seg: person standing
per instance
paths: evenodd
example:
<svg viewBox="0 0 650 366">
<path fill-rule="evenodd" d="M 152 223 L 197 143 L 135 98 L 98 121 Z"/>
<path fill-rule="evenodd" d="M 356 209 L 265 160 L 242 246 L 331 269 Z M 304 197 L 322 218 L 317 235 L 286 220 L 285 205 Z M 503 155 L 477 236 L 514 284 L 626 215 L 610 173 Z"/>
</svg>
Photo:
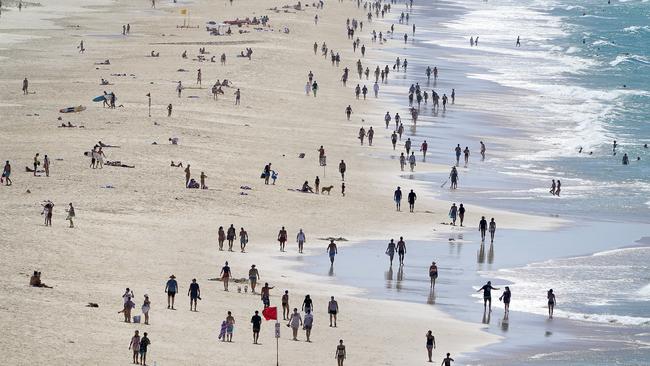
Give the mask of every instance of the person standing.
<svg viewBox="0 0 650 366">
<path fill-rule="evenodd" d="M 191 173 L 190 164 L 188 164 L 186 168 L 184 169 L 185 175 L 186 184 L 185 182 L 185 188 L 188 188 L 188 185 L 191 177 Z"/>
<path fill-rule="evenodd" d="M 290 314 L 289 297 L 289 293 L 286 289 L 281 299 L 282 306 L 283 312 L 283 320 L 287 320 Z"/>
<path fill-rule="evenodd" d="M 293 312 L 289 318 L 289 320 L 288 324 L 292 329 L 293 335 L 293 339 L 294 341 L 298 341 L 297 336 L 299 327 L 303 325 L 303 321 L 302 318 L 298 312 L 298 308 L 293 308 Z"/>
<path fill-rule="evenodd" d="M 229 280 L 231 276 L 231 270 L 229 265 L 227 261 L 226 261 L 220 273 L 224 287 L 224 291 L 228 291 Z"/>
<path fill-rule="evenodd" d="M 139 331 L 135 330 L 134 336 L 131 339 L 129 346 L 129 350 L 132 350 L 133 354 L 133 364 L 139 364 L 139 358 L 141 339 L 139 335 Z"/>
<path fill-rule="evenodd" d="M 372 144 L 374 136 L 374 131 L 372 127 L 373 126 L 370 126 L 368 131 L 367 134 L 369 146 L 372 146 Z"/>
<path fill-rule="evenodd" d="M 469 149 L 467 145 L 463 151 L 464 157 L 464 166 L 467 167 L 469 159 L 470 154 L 470 150 Z"/>
<path fill-rule="evenodd" d="M 208 188 L 205 183 L 205 180 L 208 176 L 202 171 L 200 175 L 200 188 L 203 189 L 208 189 Z"/>
<path fill-rule="evenodd" d="M 504 319 L 507 319 L 509 314 L 509 308 L 511 297 L 511 292 L 508 286 L 505 286 L 505 289 L 503 293 L 498 299 L 504 303 Z"/>
<path fill-rule="evenodd" d="M 400 166 L 401 171 L 404 171 L 404 167 L 406 166 L 406 158 L 403 152 L 402 151 L 399 158 Z"/>
<path fill-rule="evenodd" d="M 330 323 L 330 327 L 336 327 L 337 317 L 339 310 L 338 304 L 333 295 L 331 298 L 329 302 L 328 303 L 328 311 Z M 332 324 L 333 321 L 333 326 Z"/>
<path fill-rule="evenodd" d="M 461 203 L 458 208 L 458 215 L 460 222 L 460 226 L 463 227 L 464 218 L 465 214 L 465 208 L 462 203 Z"/>
<path fill-rule="evenodd" d="M 332 238 L 327 248 L 327 250 L 330 260 L 332 267 L 334 262 L 335 257 L 338 253 L 336 244 L 335 244 L 333 239 Z"/>
<path fill-rule="evenodd" d="M 456 166 L 459 166 L 459 161 L 462 151 L 462 150 L 459 143 L 455 149 L 456 159 Z"/>
<path fill-rule="evenodd" d="M 451 189 L 457 189 L 458 177 L 458 172 L 455 166 L 452 166 L 452 168 L 450 174 L 451 185 L 450 186 Z"/>
<path fill-rule="evenodd" d="M 491 290 L 498 290 L 498 288 L 496 288 L 491 285 L 491 281 L 488 281 L 486 285 L 482 286 L 477 292 L 479 292 L 483 291 L 484 306 L 484 310 L 485 310 L 489 302 L 489 310 L 491 313 Z"/>
<path fill-rule="evenodd" d="M 364 128 L 362 127 L 361 127 L 358 133 L 358 137 L 360 141 L 361 146 L 363 146 L 365 135 L 366 137 L 366 132 Z"/>
<path fill-rule="evenodd" d="M 396 209 L 397 211 L 401 211 L 401 206 L 402 192 L 400 187 L 398 186 L 394 193 L 394 200 L 396 204 Z"/>
<path fill-rule="evenodd" d="M 549 289 L 547 293 L 548 307 L 549 319 L 552 319 L 553 317 L 554 308 L 556 304 L 556 298 L 553 289 Z"/>
<path fill-rule="evenodd" d="M 43 165 L 45 171 L 46 177 L 50 177 L 49 176 L 50 160 L 47 154 L 45 156 L 44 154 Z"/>
<path fill-rule="evenodd" d="M 310 338 L 311 332 L 313 326 L 313 322 L 314 318 L 310 311 L 306 311 L 306 313 L 304 317 L 303 326 L 304 331 L 305 329 L 306 335 L 306 342 L 311 342 Z"/>
<path fill-rule="evenodd" d="M 268 285 L 270 284 L 266 283 L 265 284 L 261 290 L 261 299 L 263 303 L 264 309 L 270 307 L 270 290 L 274 288 Z"/>
<path fill-rule="evenodd" d="M 168 307 L 166 308 L 174 310 L 174 304 L 175 296 L 178 291 L 178 285 L 176 280 L 175 279 L 176 277 L 172 274 L 166 284 L 165 288 L 165 292 L 166 292 L 168 296 L 167 301 L 168 299 Z"/>
<path fill-rule="evenodd" d="M 255 311 L 255 312 L 251 319 L 253 334 L 253 344 L 258 344 L 259 332 L 260 334 L 262 320 L 261 316 L 260 316 L 258 311 Z"/>
<path fill-rule="evenodd" d="M 183 88 L 181 81 L 178 81 L 178 83 L 176 89 L 178 97 L 179 99 L 181 96 L 181 95 Z"/>
<path fill-rule="evenodd" d="M 167 107 L 168 115 L 168 117 L 171 117 L 172 113 L 173 107 L 171 103 L 169 103 Z"/>
<path fill-rule="evenodd" d="M 493 217 L 491 220 L 489 224 L 489 230 L 491 238 L 491 244 L 493 243 L 496 229 L 496 223 Z"/>
<path fill-rule="evenodd" d="M 412 190 L 411 189 L 409 195 L 408 193 L 408 197 L 409 209 L 412 214 L 414 211 L 414 205 L 417 198 L 417 197 L 414 191 Z"/>
<path fill-rule="evenodd" d="M 555 195 L 556 187 L 556 182 L 554 178 L 552 181 L 551 187 L 549 191 L 552 195 Z"/>
<path fill-rule="evenodd" d="M 248 235 L 244 228 L 242 227 L 239 234 L 240 242 L 240 248 L 242 253 L 244 253 L 245 252 L 245 248 L 248 242 Z"/>
<path fill-rule="evenodd" d="M 438 268 L 435 261 L 434 261 L 429 268 L 429 272 L 431 288 L 432 290 L 435 289 L 435 284 L 438 277 Z"/>
<path fill-rule="evenodd" d="M 346 348 L 344 344 L 342 338 L 339 342 L 339 344 L 336 349 L 335 358 L 337 359 L 338 365 L 339 366 L 343 366 L 344 362 L 346 358 Z"/>
<path fill-rule="evenodd" d="M 305 233 L 304 233 L 302 228 L 300 228 L 296 238 L 298 245 L 298 250 L 301 255 L 303 252 L 303 246 L 306 241 L 306 238 Z"/>
<path fill-rule="evenodd" d="M 146 355 L 148 350 L 148 346 L 152 343 L 151 342 L 148 337 L 148 333 L 144 332 L 142 337 L 140 341 L 140 360 L 142 365 L 146 366 Z"/>
<path fill-rule="evenodd" d="M 339 164 L 339 171 L 341 175 L 342 181 L 346 180 L 345 179 L 346 165 L 347 164 L 343 161 L 345 160 L 341 160 L 341 161 Z"/>
<path fill-rule="evenodd" d="M 410 168 L 411 172 L 413 172 L 416 165 L 416 158 L 413 151 L 412 153 L 411 151 L 411 155 L 409 156 L 409 160 Z"/>
<path fill-rule="evenodd" d="M 249 279 L 251 286 L 252 293 L 255 293 L 255 289 L 257 284 L 257 282 L 260 278 L 259 272 L 255 264 L 251 265 L 251 269 L 249 271 Z"/>
<path fill-rule="evenodd" d="M 197 76 L 196 85 L 197 83 L 200 87 L 201 86 L 202 78 L 202 73 L 200 67 L 197 71 Z"/>
<path fill-rule="evenodd" d="M 487 229 L 488 229 L 488 224 L 484 216 L 483 215 L 479 223 L 479 231 L 481 235 L 481 242 L 484 242 Z"/>
<path fill-rule="evenodd" d="M 420 151 L 423 153 L 423 160 L 426 159 L 426 154 L 428 149 L 428 145 L 426 140 L 425 139 L 421 145 Z"/>
<path fill-rule="evenodd" d="M 73 220 L 75 216 L 76 216 L 74 207 L 73 207 L 72 203 L 69 203 L 69 207 L 67 211 L 68 213 L 68 215 L 66 219 L 67 220 L 70 222 L 70 228 L 74 228 L 74 224 Z"/>
<path fill-rule="evenodd" d="M 22 90 L 24 95 L 27 95 L 28 93 L 28 89 L 29 83 L 27 77 L 25 77 L 22 84 Z"/>
<path fill-rule="evenodd" d="M 433 348 L 434 350 L 436 346 L 435 343 L 435 338 L 433 335 L 431 330 L 429 330 L 426 335 L 426 345 L 428 356 L 428 362 L 432 362 L 432 354 Z"/>
<path fill-rule="evenodd" d="M 285 246 L 287 239 L 288 235 L 286 230 L 284 226 L 282 226 L 281 229 L 278 234 L 277 240 L 279 241 L 280 245 L 280 251 L 283 252 L 285 251 Z"/>
<path fill-rule="evenodd" d="M 12 183 L 11 178 L 10 180 L 11 170 L 11 166 L 9 160 L 7 160 L 3 169 L 2 177 L 4 178 L 6 187 L 7 186 L 10 186 Z M 1 179 L 0 182 L 1 184 Z"/>
<path fill-rule="evenodd" d="M 142 312 L 144 316 L 144 324 L 147 325 L 149 324 L 149 312 L 151 307 L 151 303 L 148 295 L 146 294 L 145 293 L 143 303 L 141 307 Z"/>
<path fill-rule="evenodd" d="M 33 164 L 33 175 L 36 176 L 37 176 L 37 169 L 39 165 L 40 167 L 39 153 L 36 153 L 34 157 Z"/>
</svg>

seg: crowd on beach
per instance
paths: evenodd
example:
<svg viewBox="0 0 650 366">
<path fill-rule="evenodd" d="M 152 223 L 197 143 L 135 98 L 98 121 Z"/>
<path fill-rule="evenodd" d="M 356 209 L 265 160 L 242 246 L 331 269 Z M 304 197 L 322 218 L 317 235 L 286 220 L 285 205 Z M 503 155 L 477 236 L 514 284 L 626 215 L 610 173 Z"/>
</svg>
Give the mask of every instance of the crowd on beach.
<svg viewBox="0 0 650 366">
<path fill-rule="evenodd" d="M 368 24 L 375 25 L 371 20 L 387 16 L 398 1 L 354 1 L 366 11 L 366 31 L 371 44 L 367 48 L 358 35 L 363 31 L 364 21 L 354 18 L 345 20 L 345 31 L 355 53 L 359 50 L 361 57 L 355 61 L 359 82 L 353 87 L 355 100 L 365 100 L 371 91 L 374 98 L 380 98 L 380 90 L 397 71 L 406 73 L 410 62 L 405 58 L 397 57 L 392 65 L 370 65 L 364 58 L 374 43 L 388 43 L 395 33 L 395 24 L 390 24 L 390 30 L 368 32 Z M 311 342 L 317 308 L 309 294 L 305 295 L 300 308 L 290 306 L 289 290 L 284 290 L 278 306 L 272 306 L 272 286 L 267 282 L 260 288 L 261 310 L 247 310 L 251 316 L 252 342 L 257 345 L 263 320 L 280 320 L 269 308 L 282 308 L 282 319 L 292 331 L 292 340 L 297 341 L 300 328 L 304 329 L 306 342 Z M 388 139 L 394 151 L 399 150 L 400 171 L 415 172 L 419 161 L 415 150 L 418 146 L 425 164 L 429 145 L 427 140 L 415 141 L 415 137 L 407 136 L 402 144 L 404 125 L 400 113 L 387 111 L 384 120 L 387 139 L 378 140 L 375 136 L 384 133 L 363 122 L 356 135 L 361 146 L 374 147 Z M 427 108 L 431 98 L 431 115 L 443 114 L 456 105 L 456 90 L 426 90 L 417 82 L 410 86 L 406 94 L 412 124 L 416 124 L 420 113 Z M 250 285 L 251 294 L 258 295 L 257 286 L 261 278 L 259 268 L 253 263 L 243 280 L 235 279 L 230 263 L 226 260 L 216 281 L 222 281 L 225 292 L 230 292 L 230 281 L 237 284 L 237 293 L 247 293 Z M 122 296 L 122 309 L 118 312 L 126 323 L 150 325 L 150 312 L 154 308 L 147 293 L 142 296 L 141 315 L 132 315 L 136 307 L 134 291 L 127 287 Z M 220 225 L 217 231 L 218 251 L 234 252 L 235 241 L 239 241 L 240 254 L 247 253 L 250 237 L 248 231 L 241 225 L 238 231 L 234 223 L 226 227 Z M 458 189 L 460 167 L 468 168 L 471 155 L 469 146 L 457 144 L 453 149 L 454 164 L 441 188 L 448 183 L 451 190 Z M 120 147 L 99 142 L 83 155 L 90 158 L 90 169 L 103 169 L 104 165 L 128 168 L 135 167 L 118 161 L 108 161 L 104 149 Z M 129 343 L 133 363 L 146 365 L 148 349 L 152 344 L 148 332 L 134 331 Z M 171 161 L 171 166 L 184 168 L 184 188 L 207 190 L 206 180 L 209 176 L 202 170 L 197 181 L 192 175 L 191 164 Z M 321 56 L 335 68 L 348 61 L 322 41 L 313 43 L 313 55 Z M 404 266 L 408 249 L 403 236 L 397 242 L 391 238 L 385 251 L 391 266 L 397 252 L 399 266 Z M 52 162 L 46 153 L 41 160 L 40 153 L 35 153 L 31 169 L 28 165 L 26 171 L 36 176 L 50 177 Z M 418 197 L 414 189 L 403 189 L 398 185 L 392 197 L 397 212 L 401 212 L 401 202 L 405 191 L 410 214 L 416 212 L 415 205 Z M 218 339 L 223 342 L 233 342 L 235 325 L 234 310 L 227 310 L 219 330 Z M 477 226 L 483 244 L 489 237 L 490 245 L 494 243 L 497 228 L 495 219 L 482 216 Z M 335 185 L 323 185 L 318 175 L 311 185 L 308 179 L 294 191 L 330 195 Z M 467 207 L 462 203 L 453 203 L 448 211 L 449 225 L 464 227 Z M 175 310 L 175 296 L 181 291 L 175 276 L 171 274 L 165 284 L 168 310 Z M 194 277 L 189 283 L 187 291 L 190 311 L 197 312 L 197 304 L 202 298 L 198 281 Z M 333 295 L 325 308 L 330 327 L 336 328 L 340 305 Z M 484 311 L 491 312 L 492 290 L 500 290 L 489 281 L 477 290 L 483 294 Z M 269 162 L 264 165 L 260 177 L 266 185 L 275 185 L 279 175 Z M 344 158 L 337 164 L 341 196 L 346 196 L 346 174 L 350 170 Z M 304 86 L 305 95 L 317 97 L 319 86 L 311 69 Z M 42 203 L 45 226 L 52 227 L 54 203 L 48 200 Z M 334 355 L 338 365 L 342 366 L 348 355 L 344 341 L 340 340 L 336 345 Z M 430 267 L 422 269 L 423 276 L 428 273 L 432 292 L 440 273 L 434 260 Z M 275 238 L 279 244 L 279 251 L 285 253 L 290 234 L 283 225 Z M 339 248 L 334 239 L 329 239 L 325 251 L 333 268 Z M 232 81 L 217 80 L 210 90 L 214 99 L 224 92 L 223 87 L 233 87 Z M 499 299 L 504 305 L 504 318 L 508 317 L 512 293 L 506 285 Z M 413 0 L 407 0 L 406 10 L 397 17 L 399 26 L 409 25 Z M 435 337 L 430 329 L 425 336 L 428 361 L 432 363 L 432 351 L 436 346 Z M 116 93 L 103 91 L 103 108 L 116 109 Z M 4 166 L 0 183 L 12 186 L 12 167 L 8 159 Z M 301 227 L 294 235 L 298 253 L 302 255 L 307 239 Z M 435 83 L 441 76 L 437 66 L 427 66 L 423 73 L 428 84 L 432 76 Z M 554 292 L 551 288 L 546 294 L 549 318 L 553 318 L 556 301 Z M 41 272 L 35 271 L 30 279 L 30 286 L 52 288 L 41 282 Z M 70 229 L 74 227 L 75 209 L 70 202 L 66 211 Z M 325 150 L 322 144 L 318 150 L 318 165 L 323 167 L 327 166 Z M 553 179 L 550 192 L 554 196 L 560 197 L 561 181 Z M 235 56 L 251 60 L 254 49 L 247 47 Z M 340 81 L 346 89 L 351 70 L 345 65 Z M 186 87 L 179 81 L 173 86 L 179 99 Z M 238 87 L 233 93 L 235 106 L 241 105 L 241 91 Z M 482 162 L 486 157 L 486 145 L 481 140 L 478 147 Z M 350 122 L 354 112 L 349 104 L 344 110 L 346 120 Z M 22 94 L 29 95 L 29 82 L 26 76 L 22 83 Z M 196 84 L 201 87 L 203 75 L 199 67 L 196 74 Z M 450 353 L 446 353 L 441 365 L 451 365 L 452 359 Z M 479 36 L 471 36 L 469 46 L 478 47 Z M 122 25 L 122 35 L 130 35 L 131 24 Z M 180 141 L 177 137 L 169 137 L 170 145 L 179 145 Z M 170 102 L 166 108 L 168 117 L 172 116 L 173 107 Z M 411 24 L 411 42 L 416 32 L 416 24 Z M 78 46 L 80 54 L 86 50 L 83 40 Z M 622 165 L 629 165 L 629 157 L 624 153 Z M 226 64 L 226 53 L 220 56 L 222 66 Z M 410 37 L 404 32 L 403 40 L 406 44 Z M 203 47 L 198 54 L 205 55 L 209 53 Z M 159 53 L 151 51 L 151 57 L 159 57 Z M 314 25 L 318 24 L 319 15 L 315 15 Z M 317 8 L 321 10 L 325 3 L 319 2 Z M 102 77 L 101 85 L 110 85 Z M 251 190 L 249 186 L 242 186 L 242 190 Z M 180 56 L 187 59 L 187 50 Z M 152 0 L 151 7 L 156 8 L 156 2 Z M 521 46 L 519 36 L 515 46 Z M 614 140 L 614 155 L 618 145 Z M 363 83 L 364 77 L 372 87 Z M 210 62 L 216 62 L 213 55 Z"/>
</svg>

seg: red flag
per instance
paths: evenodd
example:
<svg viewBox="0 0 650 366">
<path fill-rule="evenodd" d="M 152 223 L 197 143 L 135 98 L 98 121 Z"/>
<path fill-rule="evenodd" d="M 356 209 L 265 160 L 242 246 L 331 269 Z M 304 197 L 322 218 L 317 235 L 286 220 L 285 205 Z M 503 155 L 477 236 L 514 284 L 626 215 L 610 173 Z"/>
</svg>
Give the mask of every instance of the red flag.
<svg viewBox="0 0 650 366">
<path fill-rule="evenodd" d="M 277 307 L 268 307 L 262 311 L 263 317 L 264 315 L 265 320 L 277 320 Z"/>
</svg>

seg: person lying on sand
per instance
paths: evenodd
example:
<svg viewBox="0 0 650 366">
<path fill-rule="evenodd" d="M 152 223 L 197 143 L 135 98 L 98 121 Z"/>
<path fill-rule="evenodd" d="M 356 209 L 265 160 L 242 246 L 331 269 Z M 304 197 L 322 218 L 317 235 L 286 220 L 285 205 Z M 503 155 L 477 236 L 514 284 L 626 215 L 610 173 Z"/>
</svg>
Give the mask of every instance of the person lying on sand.
<svg viewBox="0 0 650 366">
<path fill-rule="evenodd" d="M 72 125 L 71 122 L 66 123 L 68 124 L 63 123 L 59 126 L 57 127 L 62 128 L 73 128 L 77 127 L 76 125 Z"/>
<path fill-rule="evenodd" d="M 34 271 L 32 276 L 30 278 L 30 286 L 35 287 L 50 288 L 54 288 L 41 282 L 41 272 Z"/>
<path fill-rule="evenodd" d="M 112 145 L 104 144 L 101 140 L 100 142 L 99 140 L 97 145 L 100 147 L 117 148 L 118 148 L 120 147 L 116 145 Z"/>
<path fill-rule="evenodd" d="M 120 161 L 106 161 L 105 165 L 113 166 L 116 167 L 131 168 L 135 168 L 135 166 L 134 165 L 130 165 L 124 164 Z"/>
<path fill-rule="evenodd" d="M 183 167 L 183 166 L 182 162 L 180 162 L 177 164 L 176 164 L 172 161 L 171 160 L 171 165 L 169 166 L 174 167 Z"/>
<path fill-rule="evenodd" d="M 110 65 L 110 63 L 109 59 L 107 59 L 101 62 L 96 62 L 95 65 Z"/>
</svg>

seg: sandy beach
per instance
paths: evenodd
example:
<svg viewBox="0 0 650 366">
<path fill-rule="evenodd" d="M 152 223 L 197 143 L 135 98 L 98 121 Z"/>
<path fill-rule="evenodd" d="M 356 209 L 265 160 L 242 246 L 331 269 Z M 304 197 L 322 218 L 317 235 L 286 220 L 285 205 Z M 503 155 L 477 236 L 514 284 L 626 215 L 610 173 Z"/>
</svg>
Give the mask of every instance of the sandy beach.
<svg viewBox="0 0 650 366">
<path fill-rule="evenodd" d="M 280 295 L 288 289 L 291 307 L 299 307 L 307 293 L 315 300 L 313 342 L 291 341 L 290 331 L 281 320 L 280 364 L 334 365 L 336 344 L 343 338 L 348 352 L 346 364 L 425 364 L 425 333 L 431 328 L 436 338 L 435 362 L 440 363 L 445 353 L 466 354 L 501 340 L 482 323 L 461 321 L 430 304 L 371 296 L 360 286 L 304 269 L 306 261 L 297 253 L 296 234 L 302 227 L 307 237 L 304 256 L 315 256 L 327 267 L 327 237 L 339 238 L 339 256 L 358 243 L 399 238 L 438 245 L 465 231 L 445 225 L 450 201 L 428 190 L 426 182 L 401 171 L 390 142 L 391 129 L 384 129 L 383 114 L 402 110 L 382 94 L 392 88 L 391 79 L 380 87 L 379 98 L 355 99 L 357 58 L 344 31 L 348 17 L 365 21 L 360 36 L 367 49 L 362 65 L 371 69 L 391 63 L 396 53 L 383 49 L 401 42 L 397 37 L 383 45 L 370 42 L 368 29 L 387 30 L 398 12 L 389 13 L 384 21 L 367 22 L 364 10 L 351 1 L 327 2 L 322 10 L 311 5 L 283 10 L 284 1 L 155 1 L 117 1 L 43 0 L 38 5 L 26 2 L 21 12 L 4 0 L 0 26 L 0 122 L 0 161 L 11 161 L 13 185 L 0 187 L 0 244 L 3 249 L 1 290 L 7 295 L 0 312 L 6 335 L 1 341 L 7 365 L 129 364 L 129 340 L 136 329 L 150 337 L 148 365 L 274 364 L 276 354 L 273 321 L 263 322 L 259 345 L 252 345 L 250 317 L 263 307 L 258 294 L 239 293 L 233 282 L 228 292 L 215 280 L 227 260 L 236 279 L 247 278 L 252 263 L 260 270 L 261 284 L 271 284 L 271 306 L 280 306 Z M 471 205 L 464 220 L 474 236 L 480 216 L 496 217 L 500 229 L 551 231 L 568 223 L 563 219 Z M 151 325 L 123 323 L 121 314 L 122 294 L 127 287 L 134 290 L 137 316 L 145 293 L 151 298 Z M 250 240 L 244 253 L 218 250 L 217 228 L 231 226 L 247 230 Z M 213 36 L 206 31 L 206 23 L 265 16 L 269 17 L 269 26 L 232 26 L 233 35 Z M 86 155 L 98 141 L 119 147 L 104 147 L 106 161 L 117 161 L 135 168 L 108 166 L 93 170 Z M 414 213 L 409 213 L 404 198 L 402 212 L 395 212 L 393 195 L 396 185 L 419 194 Z M 221 343 L 216 337 L 228 310 L 236 319 L 233 343 Z M 50 177 L 25 172 L 37 153 L 51 158 Z M 180 285 L 175 311 L 166 309 L 165 281 L 173 274 Z M 448 164 L 418 161 L 415 175 L 448 175 Z M 202 290 L 197 312 L 189 312 L 187 290 L 192 278 L 196 278 Z M 208 189 L 185 189 L 185 168 L 189 163 L 194 180 L 204 171 Z M 328 327 L 327 300 L 335 295 L 341 309 L 337 328 Z M 312 186 L 317 175 L 322 188 L 332 186 L 330 195 L 298 192 L 305 180 Z M 375 128 L 374 145 L 360 146 L 357 134 L 360 126 Z M 265 185 L 259 174 L 268 162 L 279 175 L 275 184 Z M 42 202 L 55 202 L 52 227 L 43 226 Z M 105 91 L 116 93 L 116 109 L 91 100 Z M 319 52 L 323 42 L 342 57 L 338 68 Z M 37 269 L 51 289 L 28 287 L 31 273 Z M 215 101 L 210 90 L 217 79 L 233 82 Z M 304 94 L 310 70 L 319 86 L 317 97 Z M 283 225 L 288 231 L 287 252 L 281 254 L 276 238 Z M 71 201 L 76 209 L 75 229 L 68 228 L 66 208 Z M 344 197 L 337 165 L 343 159 L 347 166 Z M 317 149 L 324 146 L 328 166 L 319 166 Z M 78 113 L 60 113 L 59 109 L 83 105 L 87 109 Z M 352 70 L 346 88 L 340 81 L 344 66 Z M 473 110 L 471 103 L 459 100 L 454 108 Z M 27 96 L 20 92 L 23 78 L 30 80 Z M 249 47 L 253 50 L 251 59 L 236 56 Z M 348 122 L 344 112 L 349 104 L 354 111 Z M 205 61 L 198 61 L 200 47 L 206 48 Z M 235 105 L 235 91 L 241 90 L 241 105 Z M 184 87 L 179 98 L 176 88 L 179 80 Z M 183 163 L 183 168 L 170 166 L 171 161 Z M 223 66 L 219 59 L 223 52 L 228 58 Z M 336 274 L 347 271 L 335 263 Z M 121 34 L 127 23 L 131 32 Z M 196 80 L 201 68 L 202 84 Z M 75 128 L 59 127 L 70 122 Z"/>
</svg>

